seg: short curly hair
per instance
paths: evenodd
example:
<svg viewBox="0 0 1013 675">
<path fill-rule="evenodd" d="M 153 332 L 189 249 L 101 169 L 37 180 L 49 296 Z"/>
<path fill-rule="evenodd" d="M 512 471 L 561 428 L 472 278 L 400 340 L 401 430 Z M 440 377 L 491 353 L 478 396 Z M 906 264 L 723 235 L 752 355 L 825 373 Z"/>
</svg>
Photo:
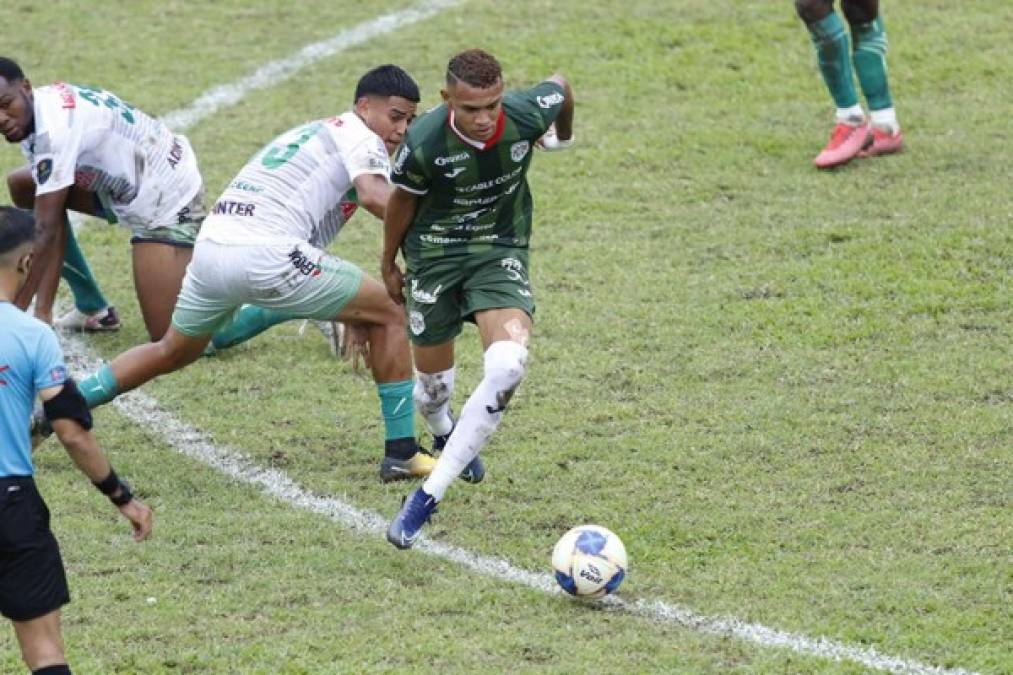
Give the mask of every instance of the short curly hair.
<svg viewBox="0 0 1013 675">
<path fill-rule="evenodd" d="M 501 66 L 494 56 L 481 49 L 469 49 L 454 56 L 448 63 L 446 78 L 447 86 L 453 86 L 459 82 L 463 82 L 471 86 L 483 89 L 496 85 L 502 78 Z"/>
</svg>

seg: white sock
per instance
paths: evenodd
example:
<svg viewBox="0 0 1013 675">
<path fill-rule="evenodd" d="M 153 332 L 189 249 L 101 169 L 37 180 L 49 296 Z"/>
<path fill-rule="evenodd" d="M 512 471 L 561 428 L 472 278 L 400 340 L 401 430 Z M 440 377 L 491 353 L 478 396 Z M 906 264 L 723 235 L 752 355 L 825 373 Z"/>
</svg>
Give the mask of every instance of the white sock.
<svg viewBox="0 0 1013 675">
<path fill-rule="evenodd" d="M 847 108 L 836 108 L 836 122 L 843 123 L 855 125 L 860 124 L 866 119 L 861 105 L 857 104 Z"/>
<path fill-rule="evenodd" d="M 887 130 L 891 133 L 896 133 L 899 129 L 895 108 L 890 107 L 880 110 L 875 110 L 871 111 L 871 116 L 873 125 L 879 128 Z"/>
<path fill-rule="evenodd" d="M 416 370 L 416 381 L 413 395 L 416 407 L 425 420 L 428 430 L 435 435 L 446 435 L 453 429 L 453 421 L 449 412 L 454 385 L 455 375 L 455 367 L 435 373 L 424 373 Z"/>
<path fill-rule="evenodd" d="M 510 341 L 499 341 L 493 343 L 486 351 L 484 358 L 484 376 L 463 407 L 455 429 L 431 474 L 423 485 L 423 490 L 441 501 L 450 485 L 486 444 L 500 422 L 506 403 L 523 378 L 528 351 L 518 343 Z"/>
</svg>

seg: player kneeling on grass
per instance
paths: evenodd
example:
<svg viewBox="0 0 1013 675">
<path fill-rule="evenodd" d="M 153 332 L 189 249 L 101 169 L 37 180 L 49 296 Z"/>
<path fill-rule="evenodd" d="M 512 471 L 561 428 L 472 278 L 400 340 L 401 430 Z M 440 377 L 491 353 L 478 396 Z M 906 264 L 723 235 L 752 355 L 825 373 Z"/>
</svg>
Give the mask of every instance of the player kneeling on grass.
<svg viewBox="0 0 1013 675">
<path fill-rule="evenodd" d="M 13 202 L 23 208 L 33 208 L 37 230 L 35 267 L 16 301 L 24 309 L 35 297 L 35 316 L 49 324 L 61 269 L 74 295 L 75 309 L 55 323 L 62 328 L 96 331 L 118 329 L 120 321 L 101 293 L 67 222 L 67 209 L 117 222 L 131 229 L 132 259 L 135 287 L 148 335 L 155 341 L 165 335 L 199 226 L 204 216 L 203 185 L 194 154 L 186 138 L 107 91 L 62 83 L 33 89 L 16 62 L 0 56 L 0 130 L 8 142 L 20 143 L 28 165 L 12 172 L 7 180 Z"/>
<path fill-rule="evenodd" d="M 425 114 L 413 125 L 395 156 L 393 172 L 394 191 L 387 206 L 382 272 L 387 290 L 395 301 L 406 305 L 419 383 L 414 395 L 433 435 L 450 436 L 431 476 L 407 500 L 389 527 L 386 538 L 398 548 L 410 548 L 454 478 L 476 465 L 479 454 L 501 421 L 502 415 L 525 374 L 529 339 L 535 305 L 528 270 L 533 203 L 526 178 L 534 147 L 559 150 L 572 144 L 573 94 L 567 80 L 556 74 L 529 90 L 505 92 L 500 66 L 492 55 L 473 48 L 450 59 L 443 93 L 444 104 Z M 484 376 L 466 402 L 455 425 L 449 410 L 454 381 L 454 343 L 466 319 L 477 324 L 484 351 Z M 395 262 L 400 249 L 407 265 L 404 276 Z"/>
<path fill-rule="evenodd" d="M 66 372 L 63 356 L 51 328 L 19 311 L 12 303 L 30 273 L 35 231 L 30 213 L 6 206 L 0 208 L 0 515 L 0 612 L 13 622 L 24 661 L 33 673 L 59 674 L 71 672 L 64 657 L 60 626 L 60 607 L 69 602 L 69 593 L 58 544 L 49 527 L 49 512 L 33 481 L 30 441 L 25 424 L 37 395 L 41 397 L 55 432 L 80 470 L 113 502 L 134 527 L 134 540 L 143 541 L 151 531 L 152 513 L 114 473 L 90 431 L 92 420 L 86 404 Z"/>
<path fill-rule="evenodd" d="M 354 265 L 323 251 L 337 234 L 356 203 L 382 219 L 389 191 L 390 152 L 397 147 L 416 111 L 419 94 L 415 81 L 399 67 L 385 64 L 365 74 L 358 83 L 353 110 L 331 118 L 308 123 L 284 133 L 252 157 L 220 197 L 202 227 L 167 334 L 160 341 L 127 350 L 80 384 L 90 407 L 101 405 L 157 376 L 180 369 L 199 358 L 217 328 L 230 321 L 238 308 L 247 303 L 294 318 L 344 321 L 349 327 L 351 348 L 364 354 L 377 384 L 385 430 L 385 456 L 380 466 L 383 480 L 429 475 L 435 460 L 420 450 L 415 439 L 411 359 L 403 312 L 388 296 L 383 286 Z"/>
</svg>

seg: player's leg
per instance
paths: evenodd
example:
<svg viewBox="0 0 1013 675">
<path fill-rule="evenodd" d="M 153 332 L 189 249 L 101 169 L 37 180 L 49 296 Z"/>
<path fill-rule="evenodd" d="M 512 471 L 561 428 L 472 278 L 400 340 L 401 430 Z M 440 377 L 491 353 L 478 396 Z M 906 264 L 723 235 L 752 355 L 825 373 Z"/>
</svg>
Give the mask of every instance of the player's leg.
<svg viewBox="0 0 1013 675">
<path fill-rule="evenodd" d="M 27 621 L 13 621 L 14 628 L 24 661 L 32 673 L 44 673 L 48 675 L 59 675 L 72 672 L 68 668 L 64 653 L 60 625 L 60 610 L 55 610 L 40 617 Z"/>
<path fill-rule="evenodd" d="M 842 8 L 850 26 L 854 48 L 853 57 L 856 72 L 870 111 L 873 133 L 873 144 L 863 152 L 863 156 L 887 154 L 901 150 L 903 141 L 889 87 L 886 68 L 887 38 L 879 8 L 879 0 L 842 0 Z"/>
<path fill-rule="evenodd" d="M 831 0 L 795 0 L 796 11 L 808 29 L 816 51 L 820 71 L 836 107 L 836 124 L 828 144 L 815 160 L 816 167 L 827 168 L 845 163 L 857 155 L 868 142 L 870 131 L 859 102 L 854 80 L 848 35 L 843 22 L 834 8 Z"/>
<path fill-rule="evenodd" d="M 66 243 L 61 274 L 68 284 L 74 297 L 75 310 L 56 321 L 56 325 L 61 328 L 83 330 L 114 330 L 119 327 L 119 319 L 103 295 L 78 243 L 69 222 L 65 220 L 65 231 Z M 11 172 L 6 179 L 12 200 L 19 208 L 31 209 L 34 204 L 35 184 L 29 167 L 25 166 Z M 93 193 L 75 186 L 69 191 L 67 205 L 70 209 L 89 215 L 104 217 L 104 212 L 97 202 L 97 196 Z M 40 286 L 35 305 L 43 310 L 51 309 L 57 288 L 55 282 Z"/>
<path fill-rule="evenodd" d="M 190 246 L 158 241 L 148 241 L 134 240 L 132 248 L 133 279 L 144 322 L 152 341 L 157 341 L 165 334 L 169 327 L 174 307 L 181 288 L 186 269 L 192 257 L 193 250 Z"/>
<path fill-rule="evenodd" d="M 212 339 L 212 343 L 216 350 L 224 350 L 241 344 L 253 338 L 274 326 L 295 318 L 288 312 L 260 307 L 256 305 L 246 304 L 239 309 L 229 322 L 215 333 Z"/>
</svg>

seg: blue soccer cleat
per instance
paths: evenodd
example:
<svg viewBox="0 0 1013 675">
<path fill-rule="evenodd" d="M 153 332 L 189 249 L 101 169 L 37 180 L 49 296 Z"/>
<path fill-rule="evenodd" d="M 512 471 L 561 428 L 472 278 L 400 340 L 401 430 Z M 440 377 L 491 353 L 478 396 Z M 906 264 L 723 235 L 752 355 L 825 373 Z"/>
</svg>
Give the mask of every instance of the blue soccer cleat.
<svg viewBox="0 0 1013 675">
<path fill-rule="evenodd" d="M 427 494 L 421 486 L 407 497 L 398 513 L 389 525 L 386 536 L 389 542 L 400 549 L 409 549 L 418 538 L 425 523 L 430 521 L 432 514 L 436 512 L 437 501 L 434 496 Z"/>
</svg>

